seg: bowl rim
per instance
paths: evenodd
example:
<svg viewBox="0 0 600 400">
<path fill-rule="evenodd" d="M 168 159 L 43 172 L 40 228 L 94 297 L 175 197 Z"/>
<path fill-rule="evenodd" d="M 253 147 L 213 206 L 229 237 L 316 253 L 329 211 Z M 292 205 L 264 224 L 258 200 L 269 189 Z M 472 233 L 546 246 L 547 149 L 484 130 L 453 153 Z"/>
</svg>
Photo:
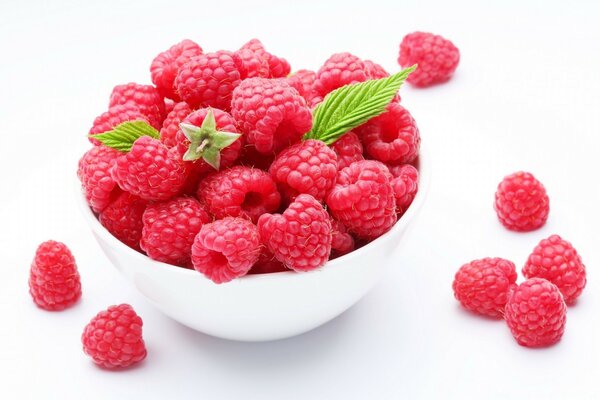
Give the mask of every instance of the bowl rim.
<svg viewBox="0 0 600 400">
<path fill-rule="evenodd" d="M 248 274 L 233 280 L 232 282 L 265 281 L 290 277 L 294 279 L 307 278 L 315 274 L 320 274 L 337 269 L 336 267 L 353 258 L 359 257 L 365 252 L 371 251 L 375 248 L 379 247 L 395 236 L 396 232 L 404 230 L 417 213 L 424 203 L 430 184 L 430 169 L 429 154 L 423 151 L 424 146 L 421 142 L 419 154 L 417 161 L 419 174 L 419 188 L 416 195 L 408 209 L 390 230 L 371 242 L 347 254 L 328 261 L 322 266 L 314 270 L 300 273 L 293 271 L 286 271 L 262 274 Z M 87 203 L 79 181 L 75 179 L 78 198 L 78 204 L 85 220 L 94 233 L 111 246 L 129 254 L 130 257 L 136 258 L 154 268 L 158 268 L 168 273 L 188 275 L 196 279 L 200 278 L 215 285 L 218 285 L 194 269 L 188 269 L 155 260 L 127 246 L 111 234 L 100 222 Z"/>
</svg>

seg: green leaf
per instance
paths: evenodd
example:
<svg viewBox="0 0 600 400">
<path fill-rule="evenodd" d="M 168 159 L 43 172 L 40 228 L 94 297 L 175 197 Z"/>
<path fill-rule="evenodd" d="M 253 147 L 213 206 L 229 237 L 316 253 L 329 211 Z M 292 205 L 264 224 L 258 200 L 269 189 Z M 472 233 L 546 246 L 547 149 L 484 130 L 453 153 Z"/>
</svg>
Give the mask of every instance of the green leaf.
<svg viewBox="0 0 600 400">
<path fill-rule="evenodd" d="M 157 139 L 161 138 L 159 132 L 145 121 L 127 121 L 118 125 L 111 130 L 100 134 L 89 135 L 89 137 L 99 140 L 104 145 L 123 152 L 127 152 L 130 151 L 133 144 L 139 137 L 148 136 Z"/>
<path fill-rule="evenodd" d="M 305 135 L 303 139 L 315 139 L 323 141 L 328 145 L 332 144 L 347 132 L 374 117 L 383 113 L 409 74 L 418 67 L 414 65 L 395 74 L 385 78 L 347 85 L 329 93 L 313 112 L 313 128 Z"/>
</svg>

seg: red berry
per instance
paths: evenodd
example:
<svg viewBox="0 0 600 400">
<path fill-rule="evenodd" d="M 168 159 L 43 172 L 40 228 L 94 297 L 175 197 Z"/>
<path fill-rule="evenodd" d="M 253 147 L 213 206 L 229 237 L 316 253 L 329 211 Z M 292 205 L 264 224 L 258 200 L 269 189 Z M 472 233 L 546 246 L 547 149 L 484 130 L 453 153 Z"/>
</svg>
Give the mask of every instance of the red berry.
<svg viewBox="0 0 600 400">
<path fill-rule="evenodd" d="M 495 318 L 499 318 L 503 317 L 504 309 L 511 292 L 516 286 L 517 275 L 514 263 L 510 261 L 500 258 L 483 258 L 485 259 L 475 260 L 462 266 L 456 273 L 452 287 L 454 292 L 455 298 L 467 309 L 475 313 Z"/>
<path fill-rule="evenodd" d="M 337 183 L 327 196 L 327 204 L 334 217 L 341 222 L 360 239 L 373 239 L 388 231 L 397 220 L 394 193 L 391 184 L 392 176 L 386 166 L 378 161 L 365 160 L 358 161 L 343 169 L 338 174 Z"/>
<path fill-rule="evenodd" d="M 266 154 L 260 153 L 256 149 L 253 145 L 246 144 L 242 149 L 238 163 L 245 166 L 257 168 L 266 171 L 269 169 L 276 155 L 274 152 Z"/>
<path fill-rule="evenodd" d="M 247 48 L 242 48 L 233 54 L 233 57 L 242 80 L 254 77 L 258 77 L 269 78 L 269 67 L 268 60 L 262 57 L 253 51 Z"/>
<path fill-rule="evenodd" d="M 537 229 L 543 226 L 546 222 L 549 212 L 549 200 L 544 187 L 531 173 L 521 171 L 505 177 L 499 185 L 495 195 L 495 200 L 494 207 L 501 223 L 508 229 L 515 231 L 529 231 Z"/>
<path fill-rule="evenodd" d="M 415 167 L 409 164 L 401 165 L 390 166 L 389 169 L 394 177 L 391 182 L 393 188 L 396 201 L 396 206 L 398 214 L 402 215 L 409 207 L 417 193 L 419 176 L 418 171 Z"/>
<path fill-rule="evenodd" d="M 100 312 L 86 325 L 81 338 L 84 352 L 91 357 L 96 364 L 109 369 L 123 368 L 142 361 L 148 355 L 142 335 L 142 328 L 143 322 L 130 305 L 124 304 L 111 306 Z"/>
<path fill-rule="evenodd" d="M 160 140 L 169 148 L 173 147 L 177 145 L 176 135 L 180 129 L 179 125 L 193 110 L 186 102 L 181 102 L 174 105 L 173 110 L 168 114 L 163 123 L 160 133 Z"/>
<path fill-rule="evenodd" d="M 81 296 L 81 287 L 80 278 L 75 260 L 72 254 L 65 244 L 51 240 L 43 243 L 37 248 L 34 259 L 31 265 L 29 280 L 30 293 L 37 306 L 46 310 L 55 311 L 62 310 L 74 304 Z"/>
<path fill-rule="evenodd" d="M 347 228 L 340 222 L 331 218 L 332 228 L 332 249 L 330 259 L 336 258 L 346 254 L 354 250 L 355 244 L 353 237 L 347 232 Z"/>
<path fill-rule="evenodd" d="M 562 295 L 557 287 L 549 281 L 539 278 L 531 278 L 519 285 L 510 297 L 505 307 L 505 318 L 513 336 L 520 345 L 530 347 L 541 347 L 551 345 L 559 341 L 564 332 L 566 320 L 566 305 Z"/>
<path fill-rule="evenodd" d="M 139 243 L 141 239 L 143 226 L 142 217 L 148 201 L 143 200 L 138 197 L 127 192 L 121 192 L 121 194 L 113 201 L 100 213 L 99 218 L 100 223 L 114 236 L 129 247 L 139 251 L 140 247 Z"/>
<path fill-rule="evenodd" d="M 261 250 L 261 245 L 257 227 L 247 219 L 227 217 L 203 226 L 193 242 L 192 253 L 192 261 L 194 268 L 216 283 L 224 283 L 248 273 L 254 263 L 258 260 Z"/>
<path fill-rule="evenodd" d="M 289 269 L 285 267 L 285 265 L 275 258 L 275 256 L 270 252 L 266 246 L 261 246 L 261 252 L 258 259 L 251 269 L 247 274 L 263 274 L 281 272 L 289 271 Z"/>
<path fill-rule="evenodd" d="M 354 132 L 351 131 L 346 133 L 334 143 L 331 147 L 337 155 L 338 171 L 348 166 L 354 162 L 364 160 L 362 143 L 359 138 Z"/>
<path fill-rule="evenodd" d="M 398 62 L 402 67 L 408 67 L 418 63 L 417 69 L 408 76 L 407 81 L 412 84 L 419 87 L 423 87 L 449 80 L 458 66 L 460 55 L 458 48 L 450 41 L 441 36 L 430 33 L 422 32 L 415 32 L 405 36 L 400 45 L 400 50 Z"/>
<path fill-rule="evenodd" d="M 143 85 L 135 83 L 129 83 L 115 86 L 111 94 L 109 105 L 111 107 L 119 105 L 131 104 L 138 108 L 152 126 L 159 129 L 165 116 L 165 106 L 163 98 L 155 87 L 150 85 Z"/>
<path fill-rule="evenodd" d="M 242 166 L 237 166 L 212 174 L 201 181 L 198 189 L 197 196 L 206 206 L 209 211 L 218 219 L 228 216 L 236 217 L 240 216 L 248 218 L 256 222 L 261 214 L 277 211 L 280 204 L 280 196 L 275 183 L 269 174 L 259 169 Z"/>
<path fill-rule="evenodd" d="M 266 61 L 268 65 L 269 69 L 269 78 L 281 78 L 285 77 L 290 73 L 291 69 L 290 64 L 284 59 L 267 52 L 264 47 L 262 43 L 257 39 L 253 39 L 248 42 L 242 46 L 240 50 L 245 50 L 245 49 L 253 51 L 256 55 Z M 256 76 L 262 76 L 261 74 Z"/>
<path fill-rule="evenodd" d="M 370 80 L 371 79 L 380 79 L 389 76 L 389 73 L 380 65 L 370 60 L 365 60 L 363 61 L 365 68 L 365 70 Z"/>
<path fill-rule="evenodd" d="M 529 257 L 522 271 L 523 275 L 527 278 L 543 278 L 556 285 L 561 292 L 567 305 L 573 304 L 582 292 L 586 285 L 586 270 L 580 256 L 570 243 L 557 235 L 553 235 L 545 239 L 541 240 Z"/>
<path fill-rule="evenodd" d="M 114 149 L 103 146 L 96 146 L 86 152 L 79 161 L 77 175 L 82 184 L 82 188 L 87 202 L 94 212 L 100 212 L 107 207 L 111 200 L 120 192 L 111 174 L 111 170 L 121 153 Z"/>
<path fill-rule="evenodd" d="M 164 101 L 165 112 L 165 116 L 167 116 L 173 109 L 177 103 L 171 99 L 165 98 Z"/>
<path fill-rule="evenodd" d="M 349 53 L 338 53 L 331 56 L 318 71 L 314 85 L 314 89 L 318 96 L 324 97 L 329 93 L 334 90 L 345 85 L 366 81 L 370 78 L 367 72 L 365 65 L 361 59 Z"/>
<path fill-rule="evenodd" d="M 298 70 L 292 75 L 286 78 L 286 82 L 292 87 L 297 90 L 300 95 L 306 100 L 307 104 L 311 104 L 313 100 L 317 95 L 313 89 L 314 83 L 316 79 L 316 73 L 312 71 L 308 70 Z"/>
<path fill-rule="evenodd" d="M 327 212 L 320 203 L 311 196 L 306 194 L 300 194 L 282 214 L 263 214 L 258 221 L 258 226 L 261 238 L 276 258 L 289 268 L 298 271 L 308 271 L 322 266 L 328 259 L 331 251 L 332 237 L 332 228 L 330 218 Z"/>
<path fill-rule="evenodd" d="M 140 244 L 149 257 L 155 260 L 179 266 L 186 267 L 190 265 L 191 248 L 195 237 L 203 225 L 211 221 L 210 217 L 198 201 L 192 198 L 180 197 L 166 202 L 148 205 L 143 215 L 143 223 L 142 238 Z"/>
<path fill-rule="evenodd" d="M 242 132 L 246 133 L 247 142 L 255 146 L 260 153 L 267 154 L 279 151 L 299 141 L 303 135 L 312 128 L 312 114 L 305 101 L 299 94 L 284 81 L 260 78 L 251 78 L 243 81 L 233 92 L 232 109 L 232 115 L 236 120 Z"/>
<path fill-rule="evenodd" d="M 89 135 L 94 135 L 103 133 L 111 130 L 118 125 L 124 122 L 131 121 L 140 121 L 149 122 L 147 117 L 140 111 L 138 107 L 133 104 L 128 103 L 121 105 L 116 105 L 111 107 L 105 112 L 99 116 L 94 120 L 93 125 L 89 132 Z M 99 145 L 102 143 L 96 139 L 89 137 L 89 141 L 95 145 Z M 159 129 L 161 125 L 153 125 L 154 128 Z"/>
<path fill-rule="evenodd" d="M 152 80 L 161 95 L 179 102 L 180 98 L 175 89 L 174 84 L 175 79 L 181 67 L 193 57 L 201 55 L 203 52 L 202 48 L 194 42 L 188 39 L 186 39 L 174 45 L 154 58 L 150 68 Z"/>
</svg>

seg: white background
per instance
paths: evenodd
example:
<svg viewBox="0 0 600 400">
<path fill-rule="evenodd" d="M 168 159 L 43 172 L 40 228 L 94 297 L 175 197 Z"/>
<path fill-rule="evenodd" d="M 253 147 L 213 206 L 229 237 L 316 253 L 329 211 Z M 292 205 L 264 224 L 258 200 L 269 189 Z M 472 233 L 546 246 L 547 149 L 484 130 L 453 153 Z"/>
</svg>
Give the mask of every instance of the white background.
<svg viewBox="0 0 600 400">
<path fill-rule="evenodd" d="M 304 1 L 297 5 L 274 2 L 197 1 L 175 5 L 146 1 L 124 4 L 108 1 L 85 5 L 79 2 L 22 2 L 0 2 L 0 381 L 0 398 L 58 398 L 347 399 L 472 399 L 476 398 L 581 399 L 600 398 L 600 335 L 599 218 L 600 82 L 600 10 L 597 2 L 539 2 L 505 1 L 503 6 L 460 2 L 341 2 Z M 149 62 L 160 51 L 188 36 L 207 50 L 235 49 L 251 37 L 259 37 L 273 53 L 287 57 L 294 68 L 317 68 L 332 52 L 349 51 L 395 70 L 398 45 L 403 35 L 414 30 L 434 31 L 452 39 L 461 50 L 461 63 L 452 82 L 425 90 L 402 88 L 403 103 L 417 120 L 432 163 L 433 181 L 426 203 L 410 234 L 403 240 L 384 280 L 356 306 L 329 324 L 299 337 L 271 343 L 251 344 L 219 340 L 191 330 L 163 316 L 125 283 L 101 252 L 76 208 L 74 183 L 77 159 L 89 145 L 84 136 L 95 116 L 105 110 L 112 86 L 131 81 L 149 83 Z M 565 335 L 559 345 L 535 351 L 518 346 L 503 322 L 481 319 L 461 310 L 450 291 L 454 273 L 462 263 L 485 256 L 500 256 L 513 260 L 520 268 L 537 241 L 555 232 L 574 243 L 588 267 L 588 285 L 576 307 L 569 308 Z M 123 372 L 107 372 L 96 367 L 81 351 L 79 335 L 90 318 L 106 306 L 122 302 L 131 303 L 143 318 L 149 356 L 142 365 Z M 35 308 L 27 292 L 28 269 L 37 244 L 50 238 L 67 242 L 77 258 L 83 282 L 83 301 L 62 313 L 47 313 Z M 520 169 L 532 171 L 546 186 L 551 200 L 551 215 L 545 228 L 527 235 L 508 232 L 498 224 L 492 206 L 494 189 L 503 176 Z"/>
</svg>

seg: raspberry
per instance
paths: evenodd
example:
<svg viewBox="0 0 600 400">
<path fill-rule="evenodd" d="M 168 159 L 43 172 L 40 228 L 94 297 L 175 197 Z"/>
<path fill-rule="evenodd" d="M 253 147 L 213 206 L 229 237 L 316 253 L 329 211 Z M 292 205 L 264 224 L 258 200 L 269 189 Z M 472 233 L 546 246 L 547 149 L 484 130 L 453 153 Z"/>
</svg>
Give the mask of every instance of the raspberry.
<svg viewBox="0 0 600 400">
<path fill-rule="evenodd" d="M 387 77 L 389 74 L 382 66 L 370 60 L 365 60 L 363 61 L 365 68 L 365 70 L 370 80 L 371 79 L 378 79 Z"/>
<path fill-rule="evenodd" d="M 326 195 L 335 183 L 337 172 L 337 154 L 323 142 L 318 140 L 309 139 L 293 145 L 279 153 L 270 167 L 269 172 L 277 184 L 279 190 L 286 202 L 290 202 L 298 195 L 304 193 L 309 194 L 319 201 L 323 200 Z"/>
<path fill-rule="evenodd" d="M 143 225 L 142 218 L 147 202 L 127 192 L 123 192 L 100 213 L 99 218 L 100 223 L 115 237 L 128 246 L 136 250 L 141 250 L 139 243 L 141 239 Z"/>
<path fill-rule="evenodd" d="M 566 321 L 566 305 L 558 288 L 550 282 L 541 278 L 531 278 L 519 285 L 509 298 L 505 310 L 505 318 L 513 336 L 520 345 L 530 347 L 541 347 L 551 345 L 559 341 L 563 334 Z"/>
<path fill-rule="evenodd" d="M 123 368 L 142 361 L 148 355 L 142 335 L 142 329 L 143 321 L 129 304 L 121 304 L 112 306 L 98 313 L 85 327 L 81 338 L 84 352 L 91 357 L 96 364 L 109 369 Z"/>
<path fill-rule="evenodd" d="M 586 270 L 580 256 L 570 243 L 557 235 L 552 235 L 539 243 L 529 257 L 522 271 L 523 275 L 527 278 L 543 278 L 556 285 L 561 292 L 567 305 L 574 304 L 576 300 L 582 292 L 586 285 Z"/>
<path fill-rule="evenodd" d="M 392 176 L 386 166 L 379 162 L 371 160 L 358 161 L 343 169 L 338 174 L 336 184 L 327 197 L 327 204 L 334 217 L 341 222 L 360 239 L 373 239 L 388 231 L 397 222 L 394 193 L 391 184 Z"/>
<path fill-rule="evenodd" d="M 310 104 L 317 95 L 313 90 L 313 86 L 316 79 L 316 73 L 312 71 L 308 70 L 298 70 L 292 75 L 286 78 L 286 82 L 292 87 L 296 89 L 301 96 L 306 100 L 307 104 Z"/>
<path fill-rule="evenodd" d="M 418 87 L 424 87 L 449 80 L 458 66 L 460 55 L 458 48 L 450 41 L 441 36 L 430 33 L 422 32 L 415 32 L 405 36 L 400 45 L 400 50 L 398 62 L 402 67 L 408 67 L 414 64 L 418 64 L 418 68 L 407 78 L 408 82 Z"/>
<path fill-rule="evenodd" d="M 224 283 L 248 273 L 252 266 L 259 258 L 261 245 L 257 227 L 249 221 L 242 218 L 228 217 L 203 226 L 194 240 L 192 248 L 192 262 L 195 269 L 217 284 Z"/>
<path fill-rule="evenodd" d="M 289 271 L 289 269 L 285 267 L 285 265 L 275 258 L 275 256 L 269 251 L 267 247 L 264 246 L 261 248 L 261 252 L 258 259 L 251 269 L 247 274 L 263 274 L 281 272 Z"/>
<path fill-rule="evenodd" d="M 115 182 L 111 175 L 111 170 L 121 153 L 114 149 L 103 146 L 95 146 L 86 152 L 79 161 L 77 175 L 82 184 L 82 188 L 87 202 L 94 212 L 100 212 L 108 206 L 112 199 L 119 191 Z"/>
<path fill-rule="evenodd" d="M 261 154 L 263 153 L 258 152 L 254 146 L 246 144 L 242 149 L 240 157 L 238 163 L 242 165 L 257 168 L 267 172 L 275 157 L 275 153 Z"/>
<path fill-rule="evenodd" d="M 179 197 L 166 202 L 148 205 L 143 215 L 143 223 L 142 238 L 140 244 L 149 257 L 155 260 L 175 265 L 187 267 L 190 263 L 191 247 L 195 237 L 203 225 L 210 222 L 211 218 L 197 200 L 187 197 Z"/>
<path fill-rule="evenodd" d="M 129 103 L 122 105 L 118 105 L 111 107 L 105 112 L 99 116 L 94 120 L 93 125 L 89 132 L 89 135 L 94 135 L 106 132 L 111 130 L 118 125 L 124 122 L 131 121 L 142 121 L 149 122 L 148 119 L 135 105 Z M 101 145 L 100 141 L 89 136 L 89 141 L 95 145 Z M 153 126 L 154 128 L 159 129 L 161 125 Z"/>
<path fill-rule="evenodd" d="M 338 53 L 331 56 L 318 71 L 314 85 L 314 89 L 317 95 L 324 97 L 332 91 L 342 86 L 354 83 L 366 81 L 369 77 L 365 65 L 361 59 L 349 53 Z"/>
<path fill-rule="evenodd" d="M 198 198 L 204 203 L 209 211 L 218 219 L 228 216 L 237 217 L 239 216 L 249 218 L 255 223 L 262 214 L 276 211 L 280 204 L 280 196 L 275 183 L 269 174 L 259 169 L 242 166 L 236 166 L 229 169 L 212 174 L 200 182 L 197 194 Z"/>
<path fill-rule="evenodd" d="M 266 154 L 279 151 L 300 140 L 303 134 L 309 131 L 312 127 L 312 114 L 305 101 L 297 92 L 282 80 L 273 80 L 261 78 L 251 78 L 243 81 L 233 92 L 232 113 L 242 131 L 247 134 L 247 141 L 256 147 L 259 152 Z"/>
<path fill-rule="evenodd" d="M 398 214 L 402 215 L 408 208 L 414 199 L 418 189 L 418 178 L 419 180 L 418 170 L 410 164 L 403 165 L 396 165 L 389 168 L 390 171 L 394 177 L 391 182 L 393 188 L 396 201 L 396 206 Z"/>
<path fill-rule="evenodd" d="M 502 318 L 504 313 L 504 309 L 511 292 L 515 289 L 516 285 L 517 275 L 514 263 L 510 261 L 500 258 L 486 258 L 475 260 L 463 265 L 456 274 L 452 286 L 455 297 L 461 304 L 465 308 L 475 313 L 495 318 Z"/>
<path fill-rule="evenodd" d="M 494 207 L 500 221 L 507 229 L 515 231 L 529 231 L 537 229 L 543 226 L 546 222 L 549 212 L 549 199 L 543 185 L 530 173 L 521 171 L 505 177 L 499 185 L 495 195 L 495 200 Z"/>
<path fill-rule="evenodd" d="M 173 109 L 177 103 L 170 99 L 165 98 L 164 101 L 165 112 L 165 116 L 167 116 Z"/>
<path fill-rule="evenodd" d="M 200 56 L 203 52 L 202 48 L 194 42 L 188 39 L 186 39 L 174 45 L 154 58 L 150 68 L 152 80 L 160 94 L 163 96 L 176 101 L 180 101 L 180 97 L 176 92 L 174 84 L 177 75 L 181 67 L 193 57 Z"/>
<path fill-rule="evenodd" d="M 123 154 L 118 157 L 112 171 L 112 176 L 122 189 L 147 200 L 167 200 L 179 192 L 185 182 L 186 172 L 182 161 L 177 157 L 177 153 L 171 152 L 158 140 L 147 136 L 142 136 L 135 141 L 129 153 Z"/>
<path fill-rule="evenodd" d="M 57 311 L 62 310 L 74 304 L 81 296 L 81 287 L 80 278 L 75 260 L 72 254 L 65 244 L 51 240 L 42 243 L 36 250 L 35 257 L 31 265 L 29 280 L 30 293 L 36 305 L 41 308 L 51 311 Z"/>
<path fill-rule="evenodd" d="M 404 164 L 412 162 L 418 155 L 420 144 L 420 135 L 415 121 L 407 110 L 398 103 L 390 103 L 387 108 L 386 112 L 368 121 L 364 124 L 356 129 L 357 134 L 360 136 L 365 148 L 367 154 L 374 159 L 389 164 Z"/>
<path fill-rule="evenodd" d="M 322 266 L 327 260 L 331 252 L 332 240 L 332 229 L 330 217 L 321 204 L 311 196 L 306 194 L 300 194 L 282 214 L 263 214 L 258 221 L 258 226 L 261 238 L 276 258 L 289 268 L 298 271 L 308 271 Z"/>
<path fill-rule="evenodd" d="M 176 135 L 180 129 L 179 125 L 193 110 L 186 102 L 179 102 L 174 106 L 172 111 L 168 114 L 163 123 L 160 133 L 160 139 L 168 149 L 177 145 Z"/>
<path fill-rule="evenodd" d="M 351 131 L 346 133 L 331 146 L 337 155 L 337 159 L 338 171 L 348 166 L 354 162 L 364 160 L 362 143 L 359 138 L 354 132 Z"/>
<path fill-rule="evenodd" d="M 355 244 L 353 237 L 348 233 L 346 228 L 341 222 L 331 219 L 332 229 L 332 248 L 330 260 L 336 258 L 348 253 L 354 250 Z"/>
<path fill-rule="evenodd" d="M 269 78 L 269 67 L 268 60 L 261 57 L 253 51 L 247 48 L 242 48 L 234 53 L 233 57 L 242 80 L 254 77 L 258 77 Z"/>
<path fill-rule="evenodd" d="M 195 108 L 204 107 L 213 107 L 227 111 L 231 109 L 231 98 L 234 88 L 239 85 L 241 78 L 233 57 L 233 53 L 226 51 L 220 51 L 216 52 L 204 54 L 193 58 L 181 67 L 175 80 L 175 84 L 178 93 L 182 99 Z"/>
<path fill-rule="evenodd" d="M 118 105 L 131 104 L 137 107 L 151 125 L 159 130 L 165 115 L 165 106 L 163 98 L 155 87 L 150 85 L 143 85 L 135 83 L 127 83 L 129 84 L 118 85 L 114 87 L 110 97 L 109 108 Z"/>
<path fill-rule="evenodd" d="M 244 50 L 247 49 L 252 51 L 259 57 L 266 61 L 268 65 L 269 69 L 269 78 L 281 78 L 285 77 L 290 73 L 291 69 L 290 64 L 284 59 L 273 55 L 267 52 L 264 47 L 262 43 L 257 39 L 253 39 L 248 42 L 242 46 L 240 50 Z"/>
</svg>

